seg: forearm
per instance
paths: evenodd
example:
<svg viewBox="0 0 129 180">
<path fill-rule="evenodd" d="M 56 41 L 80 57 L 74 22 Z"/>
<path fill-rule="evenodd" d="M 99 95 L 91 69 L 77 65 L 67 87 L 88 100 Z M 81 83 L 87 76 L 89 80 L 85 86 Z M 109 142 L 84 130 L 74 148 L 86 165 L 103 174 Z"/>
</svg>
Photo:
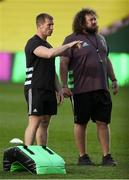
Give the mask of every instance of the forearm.
<svg viewBox="0 0 129 180">
<path fill-rule="evenodd" d="M 80 41 L 75 41 L 71 42 L 62 46 L 61 46 L 57 48 L 47 48 L 43 46 L 39 46 L 32 52 L 37 56 L 43 58 L 49 59 L 53 57 L 59 56 L 60 55 L 69 48 L 76 47 L 80 48 L 79 47 Z"/>
<path fill-rule="evenodd" d="M 55 87 L 57 92 L 59 92 L 61 89 L 62 88 L 58 78 L 57 74 L 55 74 Z"/>
<path fill-rule="evenodd" d="M 55 57 L 59 55 L 62 55 L 60 54 L 69 48 L 69 44 L 67 44 L 62 46 L 61 46 L 57 48 L 48 48 L 41 46 L 37 47 L 34 51 L 34 54 L 39 57 L 49 59 L 53 57 Z"/>
<path fill-rule="evenodd" d="M 62 85 L 63 87 L 67 87 L 67 83 L 68 69 L 68 61 L 69 60 L 65 59 L 65 57 L 62 57 L 61 59 L 60 70 L 60 74 Z"/>
<path fill-rule="evenodd" d="M 49 57 L 54 57 L 60 55 L 66 50 L 71 47 L 69 47 L 69 44 L 68 44 L 55 48 L 51 48 L 49 53 Z"/>
<path fill-rule="evenodd" d="M 81 47 L 80 43 L 81 45 L 82 41 L 75 41 L 71 42 L 67 44 L 61 46 L 57 48 L 51 48 L 50 51 L 49 56 L 52 57 L 59 56 L 60 55 L 65 51 L 70 48 L 80 48 Z"/>
<path fill-rule="evenodd" d="M 107 67 L 108 77 L 109 77 L 111 81 L 116 81 L 116 78 L 113 68 L 111 61 L 108 59 L 107 63 Z"/>
<path fill-rule="evenodd" d="M 116 79 L 114 71 L 111 63 L 109 59 L 108 62 L 107 66 L 108 65 L 107 67 L 108 75 L 111 81 L 112 81 L 112 85 L 113 93 L 115 96 L 118 92 L 119 88 L 117 83 L 117 79 Z"/>
</svg>

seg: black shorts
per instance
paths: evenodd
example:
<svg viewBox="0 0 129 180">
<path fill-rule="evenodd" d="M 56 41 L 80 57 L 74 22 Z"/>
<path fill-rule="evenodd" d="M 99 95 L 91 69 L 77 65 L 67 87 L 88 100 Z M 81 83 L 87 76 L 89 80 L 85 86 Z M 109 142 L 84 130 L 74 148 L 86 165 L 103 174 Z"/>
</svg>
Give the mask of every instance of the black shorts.
<svg viewBox="0 0 129 180">
<path fill-rule="evenodd" d="M 28 114 L 31 115 L 35 115 L 39 116 L 44 115 L 53 115 L 57 114 L 57 103 L 56 96 L 55 92 L 48 91 L 44 91 L 44 90 L 40 88 L 37 88 L 27 89 L 25 87 L 24 92 L 25 98 L 27 102 L 28 110 Z"/>
<path fill-rule="evenodd" d="M 101 121 L 107 123 L 107 124 L 110 123 L 111 118 L 112 102 L 111 97 L 109 92 L 105 90 L 97 90 L 99 91 L 94 91 L 80 94 L 76 94 L 73 96 L 74 106 L 74 122 L 79 124 L 83 124 L 87 123 L 90 119 L 94 122 L 98 121 L 96 120 Z"/>
</svg>

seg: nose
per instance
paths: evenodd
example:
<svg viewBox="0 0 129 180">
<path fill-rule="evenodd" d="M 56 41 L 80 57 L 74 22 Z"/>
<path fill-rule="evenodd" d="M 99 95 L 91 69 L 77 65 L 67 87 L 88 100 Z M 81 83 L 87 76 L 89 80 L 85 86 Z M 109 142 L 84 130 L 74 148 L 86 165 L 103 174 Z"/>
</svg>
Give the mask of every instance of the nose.
<svg viewBox="0 0 129 180">
<path fill-rule="evenodd" d="M 93 20 L 92 18 L 92 22 L 95 24 L 97 21 L 95 17 Z"/>
</svg>

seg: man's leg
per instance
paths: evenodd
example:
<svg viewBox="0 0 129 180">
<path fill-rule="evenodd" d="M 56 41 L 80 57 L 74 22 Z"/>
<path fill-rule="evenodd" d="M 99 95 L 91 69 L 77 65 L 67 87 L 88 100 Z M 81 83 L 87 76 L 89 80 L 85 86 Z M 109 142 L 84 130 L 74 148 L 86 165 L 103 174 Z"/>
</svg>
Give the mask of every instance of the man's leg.
<svg viewBox="0 0 129 180">
<path fill-rule="evenodd" d="M 109 152 L 110 150 L 110 131 L 109 127 L 106 123 L 98 121 L 96 121 L 97 126 L 98 138 L 100 142 L 103 154 L 102 163 L 102 165 L 107 166 L 116 166 L 117 164 L 118 163 L 114 160 Z"/>
<path fill-rule="evenodd" d="M 87 124 L 79 124 L 75 123 L 74 128 L 75 141 L 79 152 L 78 165 L 95 165 L 91 160 L 87 153 L 87 144 L 86 146 L 87 141 L 86 130 Z"/>
<path fill-rule="evenodd" d="M 40 116 L 31 115 L 30 117 L 29 115 L 29 119 L 28 126 L 25 131 L 25 135 L 24 139 L 25 143 L 24 141 L 25 145 L 29 146 L 27 145 L 32 145 L 34 143 L 35 139 L 36 132 L 40 122 Z"/>
<path fill-rule="evenodd" d="M 96 121 L 97 129 L 98 138 L 102 149 L 103 155 L 103 156 L 107 156 L 105 155 L 109 154 L 110 144 L 109 143 L 110 139 L 109 135 L 110 137 L 110 131 L 109 127 L 106 123 L 98 121 Z"/>
<path fill-rule="evenodd" d="M 51 116 L 47 115 L 45 115 L 41 117 L 41 120 L 38 128 L 36 133 L 36 137 L 37 145 L 42 145 L 46 146 L 47 144 L 48 132 L 48 128 Z"/>
<path fill-rule="evenodd" d="M 86 143 L 86 124 L 81 125 L 83 124 L 76 124 L 75 122 L 74 127 L 74 133 L 76 145 L 79 151 L 79 155 L 82 156 L 85 154 L 87 154 Z"/>
</svg>

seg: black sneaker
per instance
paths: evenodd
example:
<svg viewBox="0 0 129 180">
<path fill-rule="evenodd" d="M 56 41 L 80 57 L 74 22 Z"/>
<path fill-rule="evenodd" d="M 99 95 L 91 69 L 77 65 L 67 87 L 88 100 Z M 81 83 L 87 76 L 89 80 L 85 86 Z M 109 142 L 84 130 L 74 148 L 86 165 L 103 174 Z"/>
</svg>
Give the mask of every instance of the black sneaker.
<svg viewBox="0 0 129 180">
<path fill-rule="evenodd" d="M 103 166 L 116 166 L 117 164 L 117 162 L 112 158 L 111 154 L 107 154 L 106 156 L 103 156 L 102 163 Z"/>
<path fill-rule="evenodd" d="M 91 160 L 89 156 L 87 155 L 89 154 L 86 154 L 78 158 L 78 163 L 76 164 L 81 165 L 95 165 Z"/>
</svg>

